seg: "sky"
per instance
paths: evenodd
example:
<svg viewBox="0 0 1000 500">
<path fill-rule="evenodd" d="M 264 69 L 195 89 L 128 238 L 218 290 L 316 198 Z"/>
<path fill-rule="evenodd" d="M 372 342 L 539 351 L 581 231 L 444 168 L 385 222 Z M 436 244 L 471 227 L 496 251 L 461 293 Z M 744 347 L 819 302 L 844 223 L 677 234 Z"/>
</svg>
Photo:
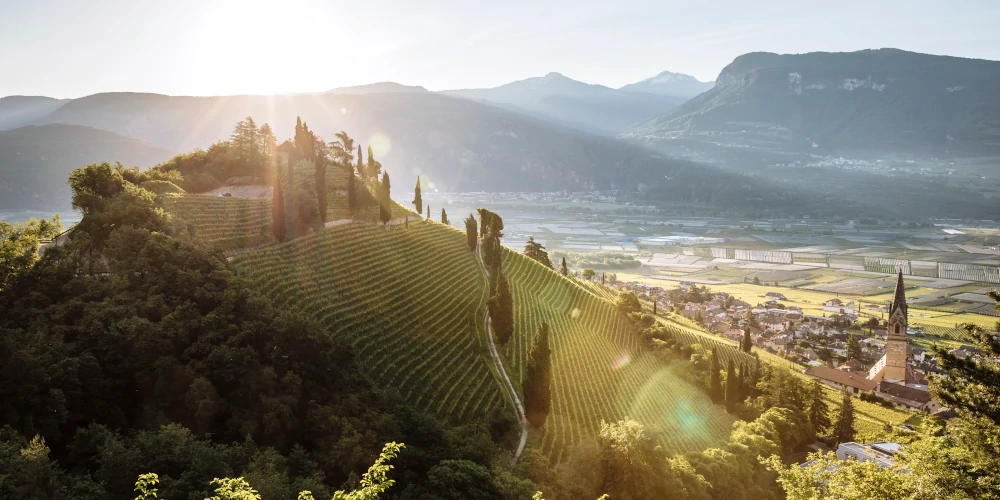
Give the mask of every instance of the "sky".
<svg viewBox="0 0 1000 500">
<path fill-rule="evenodd" d="M 215 95 L 319 92 L 342 86 L 384 81 L 423 86 L 431 90 L 490 87 L 555 71 L 582 81 L 618 87 L 670 70 L 710 81 L 738 55 L 756 51 L 793 53 L 891 47 L 927 53 L 1000 60 L 1000 0 L 842 0 L 835 2 L 768 0 L 529 1 L 435 0 L 369 0 L 350 2 L 323 0 L 155 0 L 31 0 L 0 0 L 0 95 L 39 95 L 70 98 L 111 91 L 153 92 L 174 95 Z"/>
</svg>

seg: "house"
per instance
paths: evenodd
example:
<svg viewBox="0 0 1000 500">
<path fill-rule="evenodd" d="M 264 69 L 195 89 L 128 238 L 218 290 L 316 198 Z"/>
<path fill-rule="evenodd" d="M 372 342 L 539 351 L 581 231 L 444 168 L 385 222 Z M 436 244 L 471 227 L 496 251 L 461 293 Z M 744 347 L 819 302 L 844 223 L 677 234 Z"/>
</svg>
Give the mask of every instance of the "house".
<svg viewBox="0 0 1000 500">
<path fill-rule="evenodd" d="M 877 442 L 869 444 L 862 444 L 854 442 L 848 442 L 839 444 L 836 452 L 838 460 L 845 460 L 852 459 L 864 462 L 874 462 L 880 467 L 884 468 L 893 466 L 896 462 L 894 457 L 900 449 L 900 445 L 895 443 L 887 442 Z"/>
<path fill-rule="evenodd" d="M 742 329 L 731 327 L 723 333 L 728 338 L 735 341 L 741 341 L 744 335 L 744 331 Z"/>
<path fill-rule="evenodd" d="M 855 359 L 852 359 L 837 367 L 837 369 L 850 373 L 867 373 L 867 368 L 864 364 L 859 361 Z"/>
<path fill-rule="evenodd" d="M 721 321 L 716 321 L 711 323 L 709 329 L 713 332 L 723 334 L 732 327 L 729 323 Z"/>
<path fill-rule="evenodd" d="M 829 306 L 833 307 L 834 306 L 838 307 L 844 304 L 843 303 L 839 298 L 835 298 L 830 300 L 829 300 L 824 303 L 824 306 Z"/>
<path fill-rule="evenodd" d="M 785 321 L 781 319 L 768 317 L 763 319 L 759 323 L 761 327 L 770 332 L 775 333 L 779 333 L 785 330 L 787 326 Z"/>
<path fill-rule="evenodd" d="M 930 397 L 925 385 L 890 383 L 892 382 L 881 381 L 876 388 L 876 394 L 880 397 L 894 403 L 897 407 L 911 411 L 921 411 L 932 413 L 940 408 L 938 404 Z"/>
<path fill-rule="evenodd" d="M 949 353 L 956 356 L 960 359 L 967 359 L 971 357 L 977 358 L 981 355 L 981 351 L 977 348 L 972 346 L 965 345 L 961 345 L 959 348 L 950 350 Z"/>
<path fill-rule="evenodd" d="M 863 392 L 873 392 L 876 388 L 878 383 L 867 378 L 865 372 L 857 373 L 851 373 L 824 366 L 812 367 L 805 370 L 804 374 L 836 389 L 841 390 L 845 390 L 853 394 L 859 394 Z"/>
</svg>

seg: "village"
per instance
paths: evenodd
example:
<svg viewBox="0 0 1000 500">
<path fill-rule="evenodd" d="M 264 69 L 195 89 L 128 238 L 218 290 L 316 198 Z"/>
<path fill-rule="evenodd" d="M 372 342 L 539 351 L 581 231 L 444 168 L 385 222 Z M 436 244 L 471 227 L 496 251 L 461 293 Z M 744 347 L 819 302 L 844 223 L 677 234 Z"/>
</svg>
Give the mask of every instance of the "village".
<svg viewBox="0 0 1000 500">
<path fill-rule="evenodd" d="M 884 405 L 916 412 L 923 412 L 946 418 L 950 416 L 950 410 L 942 408 L 928 393 L 928 379 L 931 374 L 944 376 L 932 352 L 909 344 L 907 337 L 924 335 L 919 331 L 908 327 L 906 302 L 900 273 L 895 300 L 890 306 L 866 304 L 859 310 L 855 302 L 833 297 L 823 303 L 823 315 L 805 314 L 799 306 L 783 304 L 784 296 L 781 292 L 767 292 L 762 302 L 753 305 L 724 292 L 713 292 L 704 285 L 683 281 L 677 288 L 669 289 L 643 283 L 618 281 L 615 275 L 605 284 L 621 291 L 629 291 L 656 305 L 658 311 L 679 314 L 732 341 L 741 342 L 748 334 L 754 348 L 779 356 L 800 367 L 802 373 L 832 387 Z M 960 358 L 979 358 L 979 348 L 963 345 L 949 351 Z M 878 320 L 880 314 L 889 314 L 889 321 Z"/>
</svg>

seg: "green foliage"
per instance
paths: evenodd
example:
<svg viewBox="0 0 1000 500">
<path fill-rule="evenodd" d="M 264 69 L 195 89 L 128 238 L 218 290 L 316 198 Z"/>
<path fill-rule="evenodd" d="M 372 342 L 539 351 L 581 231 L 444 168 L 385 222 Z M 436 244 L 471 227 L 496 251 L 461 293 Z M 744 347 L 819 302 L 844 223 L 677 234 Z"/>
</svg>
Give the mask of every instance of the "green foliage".
<svg viewBox="0 0 1000 500">
<path fill-rule="evenodd" d="M 598 252 L 577 253 L 560 250 L 556 250 L 551 253 L 552 258 L 561 258 L 568 261 L 569 267 L 579 268 L 622 269 L 635 268 L 641 265 L 639 261 L 635 259 L 633 255 L 627 253 L 606 251 Z"/>
<path fill-rule="evenodd" d="M 847 355 L 848 359 L 860 360 L 862 356 L 862 352 L 861 348 L 860 343 L 856 335 L 850 333 L 847 343 Z"/>
<path fill-rule="evenodd" d="M 32 267 L 39 259 L 38 253 L 41 240 L 54 238 L 61 232 L 62 226 L 58 214 L 51 219 L 31 219 L 24 223 L 9 224 L 0 220 L 0 292 L 9 286 L 19 275 Z"/>
<path fill-rule="evenodd" d="M 420 179 L 418 175 L 416 183 L 414 198 L 412 202 L 415 208 L 415 211 L 419 214 L 423 212 L 423 207 L 421 195 Z"/>
<path fill-rule="evenodd" d="M 510 339 L 514 329 L 514 312 L 513 299 L 507 277 L 502 271 L 498 271 L 495 280 L 496 286 L 489 301 L 489 314 L 494 333 L 501 345 L 506 345 Z"/>
<path fill-rule="evenodd" d="M 477 226 L 477 222 L 474 216 L 471 214 L 465 219 L 464 219 L 466 227 L 466 242 L 470 250 L 476 251 L 475 250 L 478 244 Z"/>
<path fill-rule="evenodd" d="M 727 364 L 727 371 L 725 383 L 725 394 L 724 396 L 726 411 L 730 413 L 734 412 L 741 402 L 739 384 L 735 369 L 735 365 L 732 359 L 730 359 Z"/>
<path fill-rule="evenodd" d="M 846 500 L 894 500 L 906 498 L 914 498 L 915 491 L 905 478 L 909 473 L 901 466 L 883 467 L 874 461 L 838 460 L 833 452 L 826 453 L 816 452 L 808 456 L 809 463 L 805 467 L 798 464 L 784 465 L 776 454 L 766 458 L 762 457 L 761 462 L 770 470 L 778 473 L 778 481 L 785 493 L 788 500 L 812 500 L 823 499 Z"/>
<path fill-rule="evenodd" d="M 370 144 L 367 149 L 368 155 L 366 170 L 366 175 L 373 179 L 378 179 L 382 167 L 381 163 L 374 159 L 373 149 Z"/>
<path fill-rule="evenodd" d="M 551 387 L 552 377 L 551 356 L 549 342 L 549 325 L 543 321 L 539 326 L 530 348 L 526 365 L 526 371 L 523 385 L 526 419 L 537 427 L 542 427 L 551 408 Z"/>
<path fill-rule="evenodd" d="M 724 394 L 721 379 L 721 366 L 719 362 L 717 349 L 712 348 L 711 352 L 712 352 L 710 368 L 709 374 L 710 378 L 709 387 L 709 395 L 713 402 L 719 403 L 724 401 Z"/>
<path fill-rule="evenodd" d="M 333 496 L 334 500 L 375 500 L 395 484 L 395 480 L 389 479 L 387 475 L 393 467 L 387 463 L 398 456 L 400 450 L 405 447 L 402 443 L 391 442 L 386 444 L 375 462 L 362 477 L 360 483 L 360 489 L 347 493 L 338 490 Z M 484 482 L 489 483 L 488 475 Z"/>
<path fill-rule="evenodd" d="M 285 240 L 286 233 L 285 203 L 280 178 L 277 174 L 275 177 L 272 200 L 272 214 L 271 225 L 272 231 L 275 241 L 281 242 Z"/>
<path fill-rule="evenodd" d="M 623 291 L 618 294 L 614 302 L 616 308 L 624 314 L 641 312 L 641 305 L 638 299 L 633 292 L 627 291 Z"/>
<path fill-rule="evenodd" d="M 141 187 L 150 191 L 158 195 L 171 194 L 185 194 L 184 190 L 173 182 L 165 180 L 149 180 L 141 183 Z"/>
<path fill-rule="evenodd" d="M 849 393 L 844 392 L 841 404 L 835 420 L 832 427 L 831 436 L 834 444 L 838 444 L 847 442 L 851 442 L 855 440 L 855 430 L 853 401 Z"/>
<path fill-rule="evenodd" d="M 563 257 L 561 263 L 559 271 L 560 274 L 565 277 L 568 276 L 568 270 L 567 266 L 566 259 L 567 258 Z"/>
<path fill-rule="evenodd" d="M 529 239 L 525 246 L 523 254 L 535 260 L 548 268 L 552 269 L 553 265 L 548 254 L 545 250 L 545 247 L 535 241 L 533 236 L 529 236 Z"/>
<path fill-rule="evenodd" d="M 594 269 L 590 268 L 585 268 L 581 273 L 581 277 L 588 282 L 593 280 L 595 273 Z"/>
<path fill-rule="evenodd" d="M 441 214 L 441 223 L 446 225 L 450 225 L 447 215 L 446 210 L 442 207 Z"/>
<path fill-rule="evenodd" d="M 817 433 L 822 432 L 831 425 L 829 414 L 829 409 L 824 399 L 822 384 L 817 380 L 813 380 L 810 390 L 808 412 L 810 422 Z"/>
<path fill-rule="evenodd" d="M 387 224 L 391 219 L 391 209 L 390 180 L 388 172 L 383 172 L 379 193 L 379 208 L 380 220 L 383 224 Z"/>
<path fill-rule="evenodd" d="M 262 500 L 257 491 L 250 486 L 243 477 L 237 478 L 216 478 L 212 480 L 210 484 L 216 487 L 215 491 L 216 495 L 205 499 L 206 500 Z"/>
<path fill-rule="evenodd" d="M 134 500 L 153 500 L 158 498 L 158 490 L 156 487 L 159 483 L 159 478 L 157 474 L 153 473 L 145 473 L 139 475 L 136 481 L 134 491 L 136 494 Z"/>
</svg>

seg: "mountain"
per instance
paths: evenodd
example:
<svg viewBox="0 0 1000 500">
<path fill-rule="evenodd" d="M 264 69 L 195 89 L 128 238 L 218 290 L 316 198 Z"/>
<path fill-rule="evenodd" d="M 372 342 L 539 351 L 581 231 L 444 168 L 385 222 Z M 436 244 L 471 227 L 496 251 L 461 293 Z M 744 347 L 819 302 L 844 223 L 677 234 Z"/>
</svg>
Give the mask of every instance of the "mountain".
<svg viewBox="0 0 1000 500">
<path fill-rule="evenodd" d="M 487 89 L 468 89 L 444 91 L 446 95 L 462 97 L 507 106 L 533 116 L 594 133 L 613 135 L 636 123 L 677 106 L 685 99 L 679 97 L 639 92 L 627 92 L 600 85 L 589 84 L 568 78 L 559 73 L 550 73 L 542 77 L 530 78 Z"/>
<path fill-rule="evenodd" d="M 0 133 L 0 208 L 34 209 L 52 211 L 70 209 L 70 193 L 66 181 L 70 171 L 90 163 L 119 161 L 126 165 L 150 166 L 171 157 L 172 152 L 136 139 L 89 127 L 59 124 L 40 126 L 28 126 Z"/>
<path fill-rule="evenodd" d="M 0 99 L 0 130 L 8 130 L 26 125 L 49 114 L 67 102 L 67 100 L 63 100 L 40 96 L 7 96 Z"/>
<path fill-rule="evenodd" d="M 633 92 L 642 92 L 652 94 L 675 96 L 689 99 L 709 90 L 714 86 L 714 82 L 702 82 L 689 75 L 667 71 L 663 71 L 657 75 L 622 87 L 618 90 Z"/>
<path fill-rule="evenodd" d="M 389 92 L 428 92 L 423 86 L 409 86 L 393 82 L 378 82 L 374 83 L 354 86 L 336 88 L 328 91 L 328 93 L 353 94 L 363 94 Z"/>
<path fill-rule="evenodd" d="M 843 53 L 817 53 L 795 54 L 751 53 L 740 56 L 721 71 L 714 88 L 670 111 L 633 128 L 624 135 L 658 146 L 684 145 L 688 146 L 754 148 L 772 152 L 846 155 L 857 154 L 921 154 L 931 156 L 979 156 L 1000 154 L 1000 62 L 923 54 L 893 49 L 882 49 Z"/>
</svg>

